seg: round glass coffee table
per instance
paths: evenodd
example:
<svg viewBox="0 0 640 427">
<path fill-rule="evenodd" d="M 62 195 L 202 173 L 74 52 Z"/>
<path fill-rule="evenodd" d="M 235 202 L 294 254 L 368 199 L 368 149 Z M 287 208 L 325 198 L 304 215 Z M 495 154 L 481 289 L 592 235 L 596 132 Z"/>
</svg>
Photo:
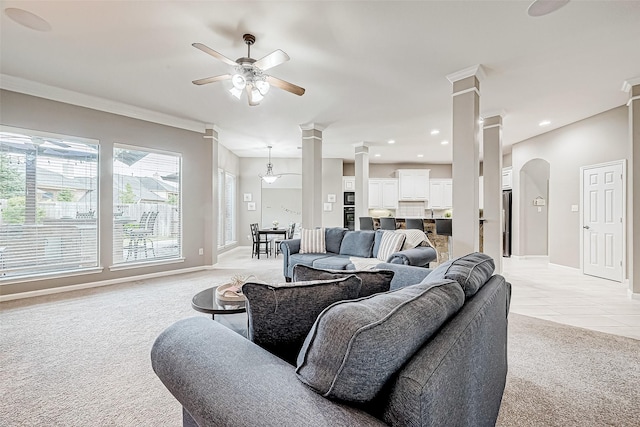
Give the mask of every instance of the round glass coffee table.
<svg viewBox="0 0 640 427">
<path fill-rule="evenodd" d="M 196 294 L 192 299 L 192 308 L 200 312 L 211 314 L 213 319 L 215 319 L 215 315 L 242 313 L 246 311 L 245 301 L 227 301 L 219 300 L 216 296 L 216 291 L 217 287 L 218 286 L 206 289 Z"/>
</svg>

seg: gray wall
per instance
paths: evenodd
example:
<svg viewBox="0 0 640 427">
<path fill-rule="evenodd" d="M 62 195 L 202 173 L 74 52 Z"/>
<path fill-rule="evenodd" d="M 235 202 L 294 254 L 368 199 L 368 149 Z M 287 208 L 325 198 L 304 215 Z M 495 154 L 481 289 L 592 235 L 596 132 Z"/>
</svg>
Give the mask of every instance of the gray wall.
<svg viewBox="0 0 640 427">
<path fill-rule="evenodd" d="M 14 293 L 108 280 L 137 275 L 210 265 L 214 256 L 215 244 L 206 236 L 211 236 L 217 212 L 212 212 L 212 144 L 205 141 L 202 134 L 90 109 L 3 90 L 0 94 L 0 120 L 3 125 L 95 139 L 100 141 L 100 189 L 101 193 L 99 233 L 100 237 L 100 265 L 105 269 L 99 273 L 2 285 L 2 294 L 6 295 Z M 183 161 L 182 178 L 182 201 L 183 251 L 185 262 L 116 271 L 109 271 L 112 255 L 112 192 L 111 177 L 113 143 L 120 143 L 180 153 Z M 204 257 L 198 254 L 198 248 L 204 248 Z"/>
<path fill-rule="evenodd" d="M 528 256 L 526 243 L 536 231 L 534 226 L 529 226 L 524 219 L 522 208 L 526 203 L 521 194 L 521 170 L 526 163 L 533 159 L 542 159 L 549 163 L 550 167 L 548 206 L 549 224 L 549 262 L 576 268 L 580 268 L 580 212 L 571 212 L 571 205 L 580 205 L 580 167 L 623 159 L 629 161 L 628 146 L 628 111 L 626 106 L 622 106 L 521 142 L 512 146 L 513 184 L 513 229 L 520 231 L 513 234 L 513 255 Z"/>
<path fill-rule="evenodd" d="M 520 199 L 521 203 L 520 209 L 521 217 L 519 233 L 520 237 L 521 252 L 530 256 L 539 255 L 543 256 L 548 255 L 548 208 L 550 203 L 548 193 L 550 166 L 546 161 L 539 159 L 534 159 L 527 162 L 520 171 L 520 183 L 518 191 L 521 195 Z M 545 205 L 543 206 L 535 205 L 534 202 L 537 198 L 543 198 Z"/>
<path fill-rule="evenodd" d="M 240 160 L 238 156 L 232 153 L 229 149 L 224 146 L 225 141 L 222 140 L 224 133 L 220 132 L 219 136 L 218 155 L 218 168 L 220 168 L 236 177 L 237 204 L 236 221 L 238 217 L 238 213 L 242 205 L 242 193 L 240 193 L 239 175 L 240 171 Z M 237 243 L 218 250 L 218 254 L 226 252 L 238 246 L 239 242 L 242 240 L 242 236 L 239 230 L 238 223 L 236 222 L 236 235 Z M 215 221 L 214 226 L 217 226 L 217 211 L 218 213 L 217 201 L 214 204 L 214 217 Z M 213 172 L 217 178 L 217 170 Z M 217 240 L 213 245 L 217 248 Z M 215 185 L 218 185 L 216 180 Z"/>
</svg>

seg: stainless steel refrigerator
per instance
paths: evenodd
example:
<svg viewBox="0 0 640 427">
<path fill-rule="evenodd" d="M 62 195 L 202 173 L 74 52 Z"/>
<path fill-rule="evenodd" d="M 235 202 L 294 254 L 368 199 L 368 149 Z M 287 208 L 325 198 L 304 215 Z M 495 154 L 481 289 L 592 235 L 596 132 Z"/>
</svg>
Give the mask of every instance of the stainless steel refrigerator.
<svg viewBox="0 0 640 427">
<path fill-rule="evenodd" d="M 503 198 L 502 202 L 503 212 L 503 257 L 511 257 L 511 248 L 512 212 L 512 190 L 503 190 Z"/>
</svg>

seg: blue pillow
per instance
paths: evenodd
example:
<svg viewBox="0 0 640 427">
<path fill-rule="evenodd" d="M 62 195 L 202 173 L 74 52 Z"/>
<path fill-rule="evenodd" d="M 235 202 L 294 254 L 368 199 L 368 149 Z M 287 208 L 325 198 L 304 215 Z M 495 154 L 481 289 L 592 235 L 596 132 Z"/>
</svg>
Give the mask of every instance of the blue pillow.
<svg viewBox="0 0 640 427">
<path fill-rule="evenodd" d="M 375 232 L 368 230 L 360 230 L 358 231 L 348 231 L 343 238 L 339 253 L 342 255 L 347 255 L 367 258 L 371 258 L 374 241 Z"/>
<path fill-rule="evenodd" d="M 487 281 L 492 275 L 495 269 L 495 264 L 492 258 L 482 253 L 476 252 L 454 259 L 450 260 L 436 267 L 429 275 L 425 277 L 421 283 L 433 283 L 445 279 L 454 280 L 460 284 L 467 298 L 473 296 Z"/>
<path fill-rule="evenodd" d="M 340 248 L 343 238 L 345 234 L 348 230 L 344 228 L 335 227 L 325 228 L 325 243 L 326 251 L 337 254 L 340 253 Z"/>
</svg>

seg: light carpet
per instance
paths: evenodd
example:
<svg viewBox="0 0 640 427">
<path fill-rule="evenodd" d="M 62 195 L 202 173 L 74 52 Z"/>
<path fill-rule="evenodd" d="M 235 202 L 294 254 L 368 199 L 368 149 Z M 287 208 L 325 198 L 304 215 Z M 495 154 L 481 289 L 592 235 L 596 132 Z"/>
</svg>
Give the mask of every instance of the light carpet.
<svg viewBox="0 0 640 427">
<path fill-rule="evenodd" d="M 202 289 L 227 282 L 235 274 L 248 275 L 257 271 L 223 269 L 164 277 L 99 288 L 7 302 L 0 304 L 0 426 L 181 426 L 181 408 L 152 371 L 149 354 L 152 343 L 161 331 L 177 320 L 192 316 L 208 316 L 191 309 L 190 302 L 193 295 Z M 638 362 L 640 341 L 511 314 L 509 334 L 509 374 L 498 426 L 637 426 L 640 418 L 640 368 Z M 268 263 L 255 275 L 268 282 L 278 282 L 282 276 L 281 263 Z M 215 317 L 231 328 L 246 325 L 246 315 L 241 314 Z"/>
</svg>

